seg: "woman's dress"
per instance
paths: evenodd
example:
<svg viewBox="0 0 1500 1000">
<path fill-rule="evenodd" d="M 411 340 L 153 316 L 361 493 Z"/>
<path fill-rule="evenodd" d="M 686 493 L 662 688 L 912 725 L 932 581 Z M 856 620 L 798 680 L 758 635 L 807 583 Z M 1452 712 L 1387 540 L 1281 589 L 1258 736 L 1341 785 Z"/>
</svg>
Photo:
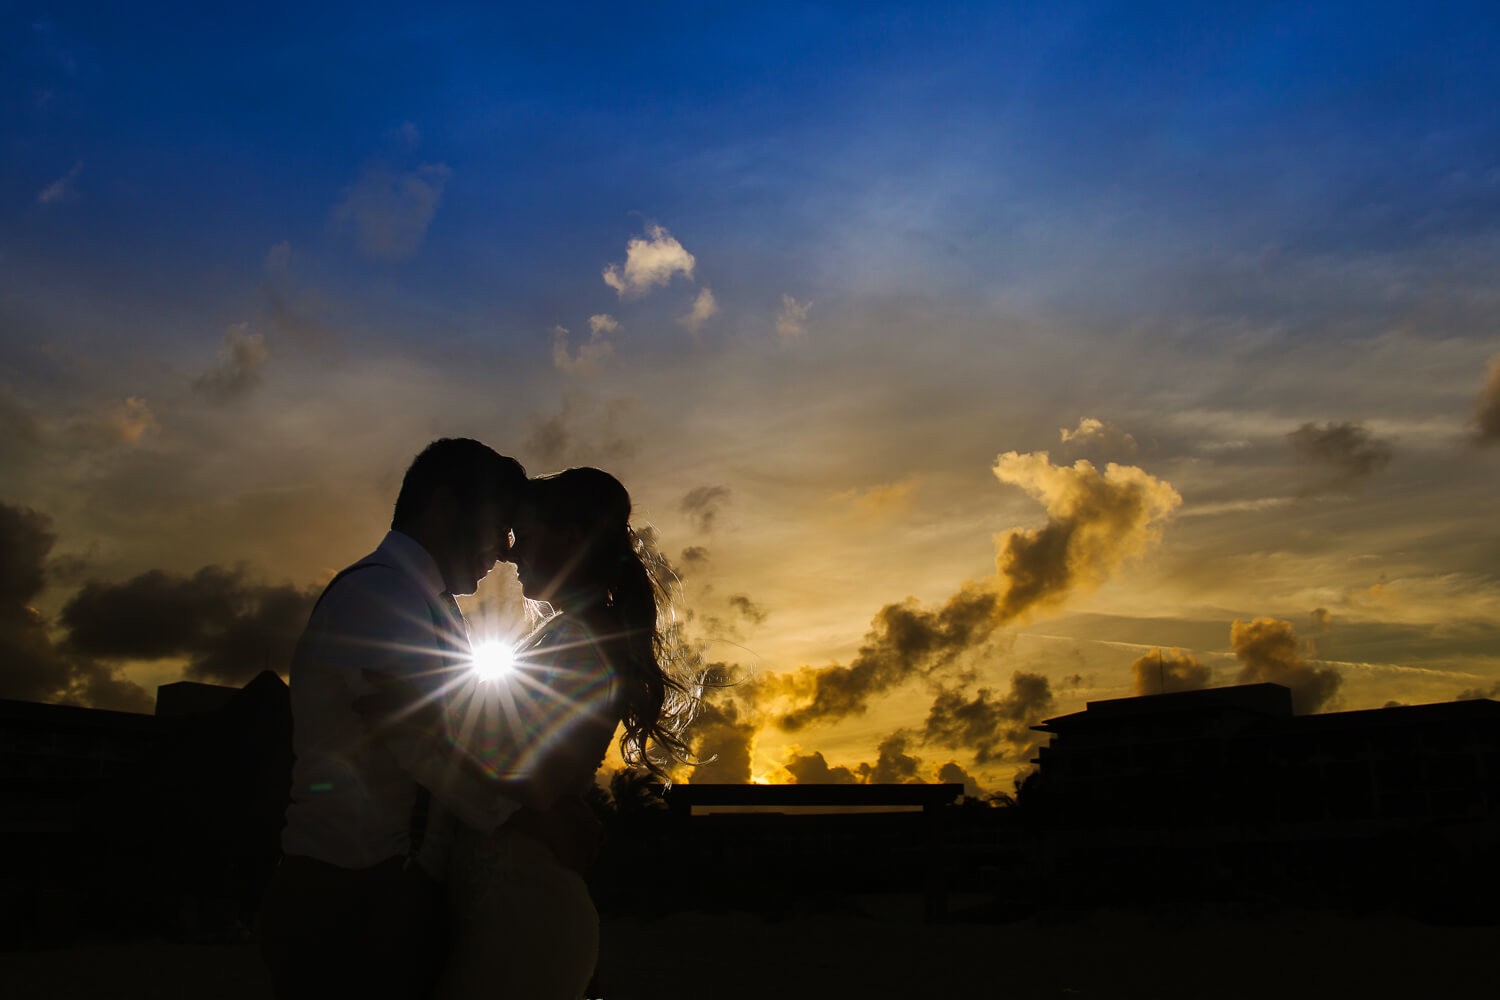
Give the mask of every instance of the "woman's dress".
<svg viewBox="0 0 1500 1000">
<path fill-rule="evenodd" d="M 454 824 L 446 871 L 452 922 L 449 951 L 435 996 L 443 1000 L 526 998 L 530 1000 L 575 1000 L 583 996 L 598 957 L 598 917 L 582 875 L 558 862 L 548 847 L 531 836 L 503 827 L 492 835 Z M 498 679 L 472 682 L 449 702 L 449 722 L 456 744 L 498 776 L 526 776 L 562 741 L 573 741 L 572 754 L 600 762 L 619 719 L 620 685 L 586 627 L 559 614 L 527 638 L 511 669 Z M 594 774 L 580 775 L 578 792 L 584 790 Z"/>
</svg>

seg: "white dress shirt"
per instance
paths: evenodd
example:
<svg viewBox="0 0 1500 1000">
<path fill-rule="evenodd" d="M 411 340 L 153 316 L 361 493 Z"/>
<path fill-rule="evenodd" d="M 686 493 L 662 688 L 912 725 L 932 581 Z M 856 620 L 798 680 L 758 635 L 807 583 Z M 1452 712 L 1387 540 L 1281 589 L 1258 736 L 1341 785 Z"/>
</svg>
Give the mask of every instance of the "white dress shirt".
<svg viewBox="0 0 1500 1000">
<path fill-rule="evenodd" d="M 496 829 L 518 807 L 486 787 L 463 787 L 465 780 L 437 741 L 375 740 L 353 707 L 354 699 L 373 690 L 362 675 L 367 670 L 406 681 L 435 698 L 467 668 L 470 649 L 466 626 L 446 590 L 434 558 L 413 538 L 392 529 L 373 553 L 358 562 L 332 583 L 315 608 L 295 651 L 290 672 L 294 754 L 292 798 L 282 836 L 283 851 L 348 868 L 365 868 L 410 852 L 412 813 L 419 783 L 463 823 L 482 831 Z"/>
</svg>

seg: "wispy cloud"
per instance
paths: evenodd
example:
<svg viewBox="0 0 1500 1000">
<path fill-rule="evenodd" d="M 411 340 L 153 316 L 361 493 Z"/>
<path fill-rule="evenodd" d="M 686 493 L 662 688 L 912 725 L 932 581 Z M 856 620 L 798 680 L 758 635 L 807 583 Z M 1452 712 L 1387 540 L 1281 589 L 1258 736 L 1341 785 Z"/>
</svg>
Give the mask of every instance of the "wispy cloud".
<svg viewBox="0 0 1500 1000">
<path fill-rule="evenodd" d="M 679 504 L 680 511 L 687 516 L 698 532 L 706 533 L 712 531 L 723 506 L 730 498 L 731 492 L 727 487 L 720 485 L 696 487 L 683 496 Z"/>
<path fill-rule="evenodd" d="M 194 379 L 194 388 L 208 397 L 222 401 L 242 396 L 261 382 L 265 365 L 271 355 L 263 334 L 249 330 L 249 323 L 239 323 L 228 328 L 219 349 L 217 363 Z"/>
<path fill-rule="evenodd" d="M 160 423 L 146 399 L 140 396 L 130 396 L 104 410 L 70 420 L 65 426 L 66 432 L 87 447 L 107 449 L 123 446 L 132 447 L 139 445 L 149 436 L 160 431 Z"/>
<path fill-rule="evenodd" d="M 911 510 L 920 481 L 915 475 L 898 481 L 880 484 L 863 489 L 849 490 L 836 494 L 833 498 L 844 512 L 852 510 L 867 521 L 882 522 Z"/>
<path fill-rule="evenodd" d="M 608 333 L 618 328 L 618 324 L 607 315 L 596 315 L 590 319 L 591 334 L 589 340 L 579 345 L 576 352 L 571 351 L 569 345 L 570 330 L 558 324 L 553 330 L 553 360 L 555 368 L 570 375 L 581 376 L 592 375 L 614 356 L 614 346 L 607 338 Z"/>
<path fill-rule="evenodd" d="M 37 196 L 37 204 L 47 206 L 72 200 L 76 195 L 75 187 L 77 179 L 81 174 L 84 166 L 83 160 L 79 160 L 61 177 L 44 187 Z"/>
<path fill-rule="evenodd" d="M 333 221 L 340 227 L 352 228 L 356 251 L 370 258 L 393 261 L 409 258 L 418 251 L 440 204 L 451 170 L 444 164 L 422 164 L 412 171 L 399 173 L 376 165 L 368 168 L 356 182 L 346 190 L 333 211 Z"/>
<path fill-rule="evenodd" d="M 776 316 L 775 325 L 776 331 L 784 341 L 797 340 L 805 334 L 807 318 L 813 303 L 809 301 L 801 302 L 789 294 L 782 294 L 781 303 Z"/>
</svg>

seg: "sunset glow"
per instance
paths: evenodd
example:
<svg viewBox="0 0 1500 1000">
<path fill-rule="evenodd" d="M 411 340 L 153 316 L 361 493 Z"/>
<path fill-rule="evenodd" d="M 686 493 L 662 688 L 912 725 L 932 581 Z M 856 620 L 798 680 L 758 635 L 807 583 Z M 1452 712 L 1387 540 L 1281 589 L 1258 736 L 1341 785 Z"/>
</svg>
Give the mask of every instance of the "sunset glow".
<svg viewBox="0 0 1500 1000">
<path fill-rule="evenodd" d="M 1269 680 L 1291 687 L 1301 713 L 1490 696 L 1500 692 L 1500 347 L 1494 285 L 1500 269 L 1500 8 L 1461 4 L 1163 6 L 1022 4 L 874 5 L 526 6 L 217 12 L 185 23 L 130 7 L 9 18 L 0 206 L 0 503 L 2 696 L 151 712 L 156 685 L 187 679 L 237 686 L 285 665 L 321 586 L 383 537 L 405 464 L 435 436 L 476 436 L 539 474 L 587 463 L 617 475 L 682 584 L 684 636 L 739 682 L 709 691 L 691 781 L 962 781 L 1006 791 L 1035 753 L 1038 721 L 1129 694 Z M 463 603 L 478 635 L 516 634 L 520 586 L 504 563 Z M 502 647 L 482 647 L 475 675 L 511 676 Z"/>
</svg>

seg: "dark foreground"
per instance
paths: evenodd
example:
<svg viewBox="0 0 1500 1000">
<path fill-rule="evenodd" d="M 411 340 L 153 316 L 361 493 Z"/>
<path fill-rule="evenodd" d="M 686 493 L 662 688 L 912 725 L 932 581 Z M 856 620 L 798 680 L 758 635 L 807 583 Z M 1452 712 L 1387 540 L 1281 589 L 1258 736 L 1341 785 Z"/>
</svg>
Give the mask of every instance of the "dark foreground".
<svg viewBox="0 0 1500 1000">
<path fill-rule="evenodd" d="M 1500 926 L 1436 926 L 1393 915 L 1290 910 L 1272 914 L 1198 910 L 1055 912 L 1008 922 L 959 921 L 924 925 L 915 898 L 889 897 L 863 900 L 860 914 L 802 914 L 774 920 L 744 913 L 681 913 L 653 920 L 617 919 L 606 922 L 600 991 L 610 1000 L 799 1000 L 803 998 L 1014 998 L 1018 1000 L 1142 1000 L 1174 998 L 1490 998 L 1500 995 Z M 0 993 L 13 1000 L 77 998 L 209 998 L 263 1000 L 268 992 L 253 944 L 140 943 L 0 954 Z"/>
</svg>

